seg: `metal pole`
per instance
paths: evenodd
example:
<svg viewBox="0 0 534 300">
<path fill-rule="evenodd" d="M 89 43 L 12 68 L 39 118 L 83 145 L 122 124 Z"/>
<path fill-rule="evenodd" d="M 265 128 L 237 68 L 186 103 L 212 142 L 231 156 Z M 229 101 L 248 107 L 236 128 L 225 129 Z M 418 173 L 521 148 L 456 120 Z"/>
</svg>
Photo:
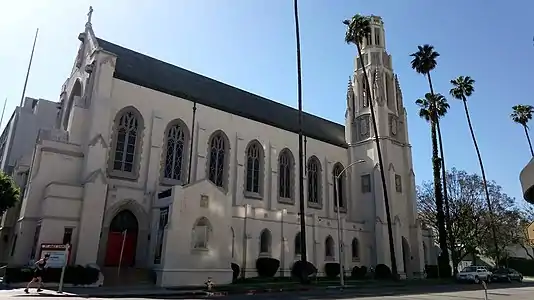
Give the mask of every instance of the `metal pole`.
<svg viewBox="0 0 534 300">
<path fill-rule="evenodd" d="M 248 208 L 248 204 L 245 204 L 244 207 L 245 214 L 244 218 L 243 231 L 243 261 L 242 265 L 241 274 L 242 279 L 245 279 L 246 275 L 247 261 L 247 224 Z"/>
<path fill-rule="evenodd" d="M 123 257 L 123 253 L 124 249 L 125 241 L 127 233 L 127 230 L 124 230 L 123 233 L 123 238 L 121 248 L 119 260 L 118 270 L 117 271 L 117 278 L 121 277 L 120 276 L 120 270 L 122 262 Z"/>
<path fill-rule="evenodd" d="M 66 268 L 66 267 L 68 264 L 70 245 L 67 244 L 65 250 L 65 261 L 62 267 L 62 268 L 59 285 L 57 293 L 62 293 L 63 291 L 64 279 Z"/>
<path fill-rule="evenodd" d="M 22 109 L 23 105 L 24 99 L 29 76 L 33 58 L 35 48 L 39 29 L 37 28 L 35 35 L 35 36 L 32 49 L 28 67 L 24 84 L 20 102 L 20 106 Z"/>
<path fill-rule="evenodd" d="M 284 217 L 286 210 L 287 209 L 282 209 L 281 212 L 281 263 L 280 272 L 281 277 L 284 277 L 285 255 L 285 251 L 284 234 Z"/>
<path fill-rule="evenodd" d="M 340 204 L 339 206 L 340 199 L 337 199 L 336 203 L 337 217 L 337 231 L 339 247 L 338 248 L 339 261 L 340 273 L 340 283 L 341 287 L 344 287 L 344 268 L 343 249 L 343 245 L 341 228 L 340 209 Z M 338 185 L 339 175 L 334 178 L 334 198 L 335 200 L 338 195 Z"/>
</svg>

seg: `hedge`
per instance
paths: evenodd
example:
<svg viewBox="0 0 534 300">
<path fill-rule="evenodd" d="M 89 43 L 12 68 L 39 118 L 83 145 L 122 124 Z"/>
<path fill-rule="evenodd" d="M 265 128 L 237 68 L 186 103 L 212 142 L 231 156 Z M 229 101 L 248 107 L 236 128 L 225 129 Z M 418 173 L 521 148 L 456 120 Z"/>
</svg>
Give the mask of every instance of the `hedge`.
<svg viewBox="0 0 534 300">
<path fill-rule="evenodd" d="M 425 265 L 425 268 L 426 278 L 437 278 L 439 277 L 438 266 L 436 265 Z"/>
<path fill-rule="evenodd" d="M 502 260 L 500 263 L 501 266 L 506 266 L 506 267 L 514 269 L 519 272 L 524 276 L 534 276 L 534 260 L 530 259 L 518 258 L 509 258 L 506 260 Z"/>
<path fill-rule="evenodd" d="M 340 275 L 340 265 L 339 263 L 331 262 L 330 263 L 326 263 L 324 266 L 324 269 L 326 277 L 331 278 L 335 278 Z"/>
<path fill-rule="evenodd" d="M 261 257 L 263 258 L 258 258 L 256 261 L 256 269 L 259 276 L 260 277 L 274 277 L 280 266 L 280 261 L 276 259 L 267 257 Z"/>
<path fill-rule="evenodd" d="M 318 269 L 310 262 L 306 260 L 306 264 L 299 260 L 294 263 L 291 269 L 291 276 L 300 280 L 304 280 L 302 279 L 304 273 L 306 276 L 305 280 L 306 279 L 312 275 L 318 273 Z"/>
<path fill-rule="evenodd" d="M 378 264 L 375 269 L 375 279 L 382 279 L 380 280 L 388 279 L 392 279 L 392 274 L 391 270 L 387 265 L 383 264 Z"/>
<path fill-rule="evenodd" d="M 100 272 L 99 270 L 91 267 L 86 267 L 79 265 L 75 266 L 68 266 L 65 271 L 64 279 L 64 283 L 78 285 L 87 285 L 95 283 L 98 281 Z M 9 267 L 5 269 L 4 282 L 7 283 L 14 283 L 27 282 L 31 281 L 34 273 L 34 269 L 28 268 L 17 268 Z M 60 268 L 48 268 L 43 271 L 43 282 L 59 282 L 60 280 L 62 269 Z"/>
<path fill-rule="evenodd" d="M 232 282 L 236 282 L 238 279 L 240 273 L 240 269 L 239 265 L 235 264 L 236 263 L 231 263 L 231 268 L 233 272 L 233 275 Z"/>
<path fill-rule="evenodd" d="M 366 266 L 362 266 L 360 267 L 356 266 L 352 269 L 351 273 L 351 277 L 354 279 L 360 279 L 358 280 L 364 279 L 366 278 L 367 272 L 368 271 Z"/>
</svg>

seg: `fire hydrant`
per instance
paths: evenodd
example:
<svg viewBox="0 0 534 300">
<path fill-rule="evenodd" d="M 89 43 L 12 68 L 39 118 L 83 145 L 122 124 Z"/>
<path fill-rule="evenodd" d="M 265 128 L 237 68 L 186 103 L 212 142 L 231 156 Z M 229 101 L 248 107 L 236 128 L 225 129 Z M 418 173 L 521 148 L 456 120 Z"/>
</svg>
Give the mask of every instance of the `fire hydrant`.
<svg viewBox="0 0 534 300">
<path fill-rule="evenodd" d="M 209 291 L 210 293 L 214 284 L 211 279 L 211 277 L 208 277 L 208 279 L 205 283 L 208 293 Z"/>
</svg>

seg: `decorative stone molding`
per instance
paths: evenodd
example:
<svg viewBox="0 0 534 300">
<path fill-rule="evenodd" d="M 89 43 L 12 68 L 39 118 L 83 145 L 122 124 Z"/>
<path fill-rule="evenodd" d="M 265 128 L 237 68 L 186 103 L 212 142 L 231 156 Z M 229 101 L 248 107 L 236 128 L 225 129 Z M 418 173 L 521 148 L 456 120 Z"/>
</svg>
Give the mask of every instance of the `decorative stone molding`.
<svg viewBox="0 0 534 300">
<path fill-rule="evenodd" d="M 94 146 L 99 142 L 104 149 L 108 148 L 108 145 L 102 135 L 102 134 L 99 133 L 89 141 L 88 146 L 92 147 L 93 146 Z"/>
<path fill-rule="evenodd" d="M 365 115 L 361 115 L 356 119 L 357 129 L 356 131 L 357 133 L 356 141 L 361 141 L 370 138 L 371 134 L 370 133 L 370 114 L 363 114 Z"/>
<path fill-rule="evenodd" d="M 399 134 L 399 122 L 398 117 L 394 114 L 389 114 L 388 116 L 388 120 L 390 137 L 397 138 Z"/>
</svg>

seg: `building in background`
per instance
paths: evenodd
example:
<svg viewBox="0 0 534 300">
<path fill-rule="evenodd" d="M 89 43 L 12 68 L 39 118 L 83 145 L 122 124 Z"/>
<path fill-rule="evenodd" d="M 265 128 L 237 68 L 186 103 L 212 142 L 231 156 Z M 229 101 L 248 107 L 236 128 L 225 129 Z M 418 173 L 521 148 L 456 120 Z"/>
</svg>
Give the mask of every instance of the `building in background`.
<svg viewBox="0 0 534 300">
<path fill-rule="evenodd" d="M 520 175 L 520 179 L 523 191 L 524 199 L 525 200 L 530 203 L 534 204 L 534 158 L 532 158 L 525 168 L 521 171 Z"/>
<path fill-rule="evenodd" d="M 40 129 L 50 129 L 55 127 L 58 109 L 58 103 L 42 99 L 37 99 L 26 97 L 24 101 L 23 107 L 17 106 L 12 114 L 3 131 L 0 137 L 0 170 L 13 177 L 15 181 L 21 189 L 22 194 L 24 190 L 32 154 L 35 146 L 37 137 Z M 9 256 L 10 248 L 9 242 L 11 235 L 11 228 L 15 224 L 20 208 L 20 201 L 18 205 L 10 209 L 3 214 L 0 220 L 0 262 L 6 262 Z"/>
</svg>

